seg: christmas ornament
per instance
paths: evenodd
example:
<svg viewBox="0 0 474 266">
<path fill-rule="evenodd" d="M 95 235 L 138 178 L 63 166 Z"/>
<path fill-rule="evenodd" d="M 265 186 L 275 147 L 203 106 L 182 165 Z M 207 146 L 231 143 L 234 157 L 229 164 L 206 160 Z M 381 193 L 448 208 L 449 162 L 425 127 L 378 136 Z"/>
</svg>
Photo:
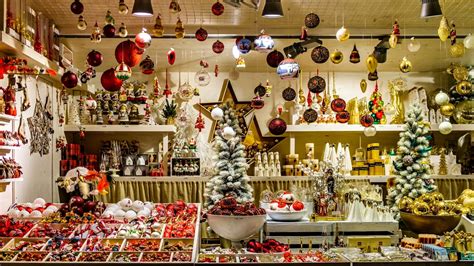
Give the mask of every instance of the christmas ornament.
<svg viewBox="0 0 474 266">
<path fill-rule="evenodd" d="M 199 113 L 197 119 L 196 117 L 195 127 L 200 133 L 205 127 L 205 123 L 203 118 L 202 117 L 202 113 L 200 108 Z"/>
<path fill-rule="evenodd" d="M 315 28 L 319 25 L 320 21 L 319 16 L 317 14 L 313 13 L 306 14 L 304 22 L 306 27 L 309 28 Z"/>
<path fill-rule="evenodd" d="M 288 87 L 282 91 L 282 96 L 284 100 L 289 101 L 293 101 L 296 97 L 296 92 L 293 88 L 289 87 Z"/>
<path fill-rule="evenodd" d="M 274 46 L 274 42 L 270 35 L 266 34 L 265 33 L 263 29 L 258 37 L 257 35 L 257 37 L 254 42 L 254 46 L 256 51 L 264 53 L 269 53 L 273 50 Z"/>
<path fill-rule="evenodd" d="M 103 60 L 103 57 L 101 53 L 95 50 L 91 50 L 93 51 L 89 52 L 86 59 L 88 64 L 94 67 L 100 66 Z"/>
<path fill-rule="evenodd" d="M 96 22 L 94 26 L 94 29 L 90 37 L 91 42 L 96 43 L 100 43 L 101 41 L 101 34 L 100 29 L 97 22 Z"/>
<path fill-rule="evenodd" d="M 80 15 L 78 19 L 77 26 L 78 29 L 82 31 L 86 30 L 87 28 L 87 24 L 82 15 Z"/>
<path fill-rule="evenodd" d="M 459 42 L 457 43 L 456 43 L 450 47 L 450 54 L 451 56 L 456 58 L 464 56 L 465 50 L 463 43 Z"/>
<path fill-rule="evenodd" d="M 470 33 L 464 38 L 463 42 L 464 46 L 466 49 L 470 49 L 474 48 L 474 38 L 472 34 Z"/>
<path fill-rule="evenodd" d="M 211 78 L 207 70 L 206 69 L 208 66 L 207 62 L 201 60 L 200 64 L 201 66 L 201 70 L 195 73 L 195 82 L 200 86 L 207 86 L 210 82 Z"/>
<path fill-rule="evenodd" d="M 322 46 L 317 46 L 312 50 L 311 57 L 314 62 L 320 64 L 325 63 L 329 58 L 329 51 L 326 47 Z"/>
<path fill-rule="evenodd" d="M 364 92 L 365 94 L 365 92 L 367 88 L 367 83 L 365 79 L 362 79 L 360 82 L 360 88 L 363 94 Z"/>
<path fill-rule="evenodd" d="M 277 68 L 277 73 L 280 77 L 282 80 L 289 79 L 297 78 L 299 74 L 299 65 L 295 60 L 291 58 L 288 58 L 281 61 Z"/>
<path fill-rule="evenodd" d="M 266 81 L 265 89 L 265 93 L 266 97 L 269 97 L 271 95 L 272 89 L 273 87 L 268 79 Z"/>
<path fill-rule="evenodd" d="M 243 57 L 239 57 L 236 61 L 236 63 L 235 67 L 238 68 L 245 68 L 246 66 L 245 61 Z"/>
<path fill-rule="evenodd" d="M 178 20 L 176 24 L 175 31 L 175 35 L 177 39 L 181 39 L 184 38 L 185 32 L 185 30 L 182 22 L 178 16 Z"/>
<path fill-rule="evenodd" d="M 436 94 L 435 99 L 436 104 L 441 106 L 446 104 L 449 103 L 449 96 L 445 92 L 441 91 Z"/>
<path fill-rule="evenodd" d="M 414 38 L 416 37 L 411 37 L 410 41 L 407 46 L 408 50 L 411 52 L 418 52 L 420 50 L 421 46 L 420 42 L 419 41 Z"/>
<path fill-rule="evenodd" d="M 172 95 L 172 90 L 171 92 L 168 80 L 168 69 L 166 69 L 165 78 L 165 90 L 163 92 L 163 96 L 164 94 L 166 98 L 167 98 Z"/>
<path fill-rule="evenodd" d="M 126 0 L 119 0 L 119 4 L 118 9 L 119 14 L 123 15 L 127 15 L 129 11 L 128 6 L 123 2 Z"/>
<path fill-rule="evenodd" d="M 223 4 L 218 1 L 220 0 L 218 0 L 211 6 L 211 10 L 214 15 L 219 16 L 223 14 L 224 10 L 225 9 Z"/>
<path fill-rule="evenodd" d="M 372 126 L 374 122 L 374 118 L 369 114 L 364 114 L 366 115 L 361 116 L 360 120 L 360 124 L 364 127 L 368 127 Z"/>
<path fill-rule="evenodd" d="M 154 71 L 154 63 L 151 59 L 150 56 L 147 55 L 145 59 L 141 62 L 139 66 L 140 66 L 141 72 L 146 75 L 152 74 Z"/>
<path fill-rule="evenodd" d="M 181 8 L 177 0 L 171 0 L 169 7 L 169 11 L 174 14 L 177 13 L 181 12 Z"/>
<path fill-rule="evenodd" d="M 142 31 L 138 34 L 136 35 L 135 40 L 136 45 L 140 48 L 145 49 L 149 47 L 151 45 L 152 37 L 148 34 L 146 29 L 142 27 Z"/>
<path fill-rule="evenodd" d="M 185 82 L 183 85 L 179 86 L 178 91 L 178 96 L 184 101 L 189 101 L 194 95 L 194 88 L 188 83 L 190 82 Z"/>
<path fill-rule="evenodd" d="M 371 54 L 367 57 L 366 62 L 367 68 L 369 72 L 370 73 L 371 73 L 375 72 L 378 64 L 377 60 L 373 54 Z"/>
<path fill-rule="evenodd" d="M 110 24 L 106 24 L 103 28 L 103 32 L 105 37 L 110 38 L 111 38 L 115 37 L 115 33 L 116 29 L 115 29 L 114 25 Z"/>
<path fill-rule="evenodd" d="M 251 107 L 255 109 L 260 109 L 264 107 L 264 102 L 263 98 L 261 98 L 258 94 L 252 99 L 251 103 Z"/>
<path fill-rule="evenodd" d="M 412 63 L 405 57 L 403 57 L 402 61 L 400 63 L 399 68 L 402 73 L 407 73 L 411 71 L 412 69 Z"/>
<path fill-rule="evenodd" d="M 346 106 L 346 102 L 341 98 L 337 98 L 331 101 L 331 109 L 335 112 L 341 112 L 345 110 Z"/>
<path fill-rule="evenodd" d="M 124 38 L 128 36 L 128 31 L 124 23 L 121 23 L 121 26 L 119 28 L 118 33 L 120 37 Z"/>
<path fill-rule="evenodd" d="M 78 15 L 82 14 L 84 10 L 84 6 L 83 5 L 80 1 L 81 0 L 75 0 L 73 1 L 75 2 L 71 3 L 70 8 L 71 12 L 77 15 Z"/>
<path fill-rule="evenodd" d="M 336 49 L 335 51 L 331 53 L 330 58 L 332 62 L 332 63 L 337 64 L 341 63 L 343 60 L 343 55 L 341 51 L 340 53 L 340 51 Z"/>
<path fill-rule="evenodd" d="M 350 119 L 350 113 L 348 111 L 344 110 L 343 111 L 336 113 L 336 121 L 340 123 L 347 123 Z"/>
<path fill-rule="evenodd" d="M 474 116 L 472 110 L 474 110 L 474 100 L 472 99 L 466 99 L 456 105 L 453 117 L 457 124 L 473 124 L 474 122 Z"/>
<path fill-rule="evenodd" d="M 470 95 L 472 91 L 472 83 L 469 81 L 465 80 L 460 82 L 456 85 L 456 91 L 461 95 Z"/>
<path fill-rule="evenodd" d="M 354 43 L 353 49 L 350 56 L 350 62 L 354 64 L 359 63 L 360 61 L 360 55 L 355 44 Z"/>
<path fill-rule="evenodd" d="M 232 54 L 235 59 L 237 59 L 241 57 L 241 54 L 237 46 L 238 45 L 234 45 L 232 49 Z"/>
<path fill-rule="evenodd" d="M 172 65 L 175 63 L 176 58 L 176 54 L 174 49 L 172 48 L 171 47 L 167 54 L 167 59 L 169 64 Z"/>
<path fill-rule="evenodd" d="M 326 87 L 326 84 L 325 79 L 319 76 L 319 70 L 317 74 L 318 75 L 311 77 L 308 81 L 308 88 L 310 92 L 315 93 L 320 93 L 324 91 Z"/>
<path fill-rule="evenodd" d="M 444 121 L 439 124 L 439 132 L 442 134 L 446 135 L 451 133 L 453 128 L 453 125 L 448 121 Z"/>
<path fill-rule="evenodd" d="M 214 42 L 212 46 L 212 49 L 214 53 L 219 54 L 223 52 L 224 50 L 224 44 L 220 41 L 218 40 Z"/>
<path fill-rule="evenodd" d="M 469 76 L 469 72 L 467 68 L 463 66 L 457 66 L 453 68 L 452 73 L 453 77 L 459 82 L 464 80 L 468 80 Z"/>
<path fill-rule="evenodd" d="M 368 104 L 368 109 L 371 114 L 370 114 L 374 119 L 374 123 L 376 124 L 380 124 L 381 120 L 385 119 L 385 116 L 383 108 L 384 104 L 381 93 L 378 90 L 378 83 L 376 83 L 374 91 L 371 95 Z"/>
<path fill-rule="evenodd" d="M 269 123 L 268 127 L 271 134 L 272 133 L 274 135 L 281 135 L 285 133 L 287 128 L 287 126 L 286 122 L 282 119 L 280 117 L 282 110 L 282 108 L 278 108 L 278 112 L 276 118 L 272 119 Z"/>
<path fill-rule="evenodd" d="M 373 72 L 369 72 L 368 75 L 368 80 L 373 81 L 379 80 L 378 79 L 378 73 L 376 70 Z"/>
<path fill-rule="evenodd" d="M 446 104 L 441 106 L 440 109 L 441 114 L 448 117 L 452 115 L 453 115 L 455 108 L 454 104 L 450 103 L 448 103 Z"/>
<path fill-rule="evenodd" d="M 443 42 L 447 40 L 450 34 L 450 30 L 448 22 L 446 18 L 446 17 L 443 16 L 441 19 L 440 24 L 438 30 L 438 35 L 441 41 L 443 41 Z"/>
<path fill-rule="evenodd" d="M 284 60 L 284 55 L 280 52 L 276 50 L 274 50 L 267 55 L 266 60 L 267 64 L 271 67 L 273 68 L 277 68 L 280 63 Z"/>
<path fill-rule="evenodd" d="M 307 40 L 308 36 L 307 29 L 305 26 L 302 26 L 301 29 L 301 33 L 299 39 L 302 40 Z"/>
<path fill-rule="evenodd" d="M 214 68 L 214 73 L 215 77 L 218 77 L 219 72 L 219 68 L 217 64 L 216 64 Z"/>
<path fill-rule="evenodd" d="M 336 38 L 339 42 L 343 42 L 349 39 L 350 35 L 349 31 L 343 26 L 337 31 L 336 36 Z"/>
<path fill-rule="evenodd" d="M 364 128 L 364 135 L 367 137 L 372 137 L 376 135 L 376 128 L 374 126 L 371 126 Z"/>
<path fill-rule="evenodd" d="M 219 121 L 220 120 L 223 118 L 224 114 L 222 109 L 218 107 L 216 107 L 212 109 L 211 114 L 212 119 Z"/>
<path fill-rule="evenodd" d="M 159 13 L 156 18 L 154 27 L 152 31 L 152 34 L 156 37 L 163 37 L 164 33 L 164 29 L 162 25 L 161 16 Z"/>
<path fill-rule="evenodd" d="M 224 139 L 229 140 L 233 138 L 234 136 L 235 138 L 236 133 L 232 127 L 228 126 L 224 127 L 222 131 L 222 135 Z"/>
<path fill-rule="evenodd" d="M 266 90 L 264 86 L 262 86 L 261 82 L 254 90 L 254 95 L 258 95 L 258 96 L 262 97 L 266 94 Z"/>
<path fill-rule="evenodd" d="M 61 82 L 63 85 L 65 87 L 70 89 L 76 87 L 78 83 L 78 78 L 76 74 L 71 71 L 68 71 L 64 73 L 61 78 Z"/>
<path fill-rule="evenodd" d="M 306 109 L 303 114 L 303 120 L 308 123 L 312 123 L 316 121 L 318 117 L 317 111 L 311 108 L 307 109 Z"/>
<path fill-rule="evenodd" d="M 390 48 L 395 48 L 398 42 L 399 37 L 400 33 L 399 25 L 397 20 L 396 19 L 394 23 L 392 26 L 392 32 L 390 36 L 389 41 Z"/>
<path fill-rule="evenodd" d="M 125 63 L 127 66 L 132 67 L 138 65 L 141 59 L 141 54 L 139 50 L 139 47 L 133 42 L 129 40 L 126 40 L 117 45 L 116 49 L 115 50 L 115 57 L 118 63 Z"/>
<path fill-rule="evenodd" d="M 119 79 L 123 81 L 124 81 L 130 78 L 132 74 L 132 70 L 129 66 L 122 62 L 115 68 L 115 76 Z"/>
<path fill-rule="evenodd" d="M 195 33 L 195 38 L 199 41 L 204 41 L 206 40 L 208 36 L 208 32 L 204 29 L 201 26 Z"/>
<path fill-rule="evenodd" d="M 236 43 L 237 48 L 241 54 L 246 54 L 250 52 L 252 44 L 252 42 L 248 39 L 244 37 L 239 40 L 238 39 L 237 45 Z"/>
<path fill-rule="evenodd" d="M 122 85 L 122 80 L 118 79 L 115 75 L 115 71 L 114 68 L 111 68 L 102 73 L 101 82 L 103 88 L 107 91 L 112 92 L 119 91 Z"/>
</svg>

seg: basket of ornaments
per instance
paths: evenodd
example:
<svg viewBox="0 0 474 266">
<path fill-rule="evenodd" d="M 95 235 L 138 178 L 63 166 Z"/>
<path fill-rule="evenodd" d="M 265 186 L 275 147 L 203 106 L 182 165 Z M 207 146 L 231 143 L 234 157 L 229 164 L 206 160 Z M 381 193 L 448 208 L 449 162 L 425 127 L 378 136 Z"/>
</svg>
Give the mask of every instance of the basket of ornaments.
<svg viewBox="0 0 474 266">
<path fill-rule="evenodd" d="M 272 220 L 277 221 L 283 221 L 288 222 L 295 221 L 299 221 L 307 216 L 307 209 L 302 201 L 296 199 L 293 193 L 289 192 L 284 192 L 271 201 L 266 210 L 267 214 Z"/>
</svg>

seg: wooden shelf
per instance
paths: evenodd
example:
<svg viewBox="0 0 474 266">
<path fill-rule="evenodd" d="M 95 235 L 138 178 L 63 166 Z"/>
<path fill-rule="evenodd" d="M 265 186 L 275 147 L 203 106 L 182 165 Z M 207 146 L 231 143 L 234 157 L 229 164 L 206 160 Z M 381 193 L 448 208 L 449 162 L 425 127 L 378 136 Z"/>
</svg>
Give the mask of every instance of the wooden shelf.
<svg viewBox="0 0 474 266">
<path fill-rule="evenodd" d="M 138 132 L 147 133 L 175 133 L 177 128 L 173 125 L 83 125 L 79 126 L 73 125 L 64 125 L 64 132 L 79 132 L 80 128 L 84 129 L 86 133 L 89 132 L 109 132 L 113 133 L 124 132 L 124 133 L 131 132 L 140 133 Z"/>
<path fill-rule="evenodd" d="M 23 178 L 15 178 L 13 179 L 0 179 L 0 183 L 6 183 L 19 182 L 23 181 Z"/>
<path fill-rule="evenodd" d="M 4 114 L 0 114 L 0 124 L 7 124 L 11 122 L 12 121 L 14 121 L 19 120 L 19 116 L 13 116 Z"/>
</svg>

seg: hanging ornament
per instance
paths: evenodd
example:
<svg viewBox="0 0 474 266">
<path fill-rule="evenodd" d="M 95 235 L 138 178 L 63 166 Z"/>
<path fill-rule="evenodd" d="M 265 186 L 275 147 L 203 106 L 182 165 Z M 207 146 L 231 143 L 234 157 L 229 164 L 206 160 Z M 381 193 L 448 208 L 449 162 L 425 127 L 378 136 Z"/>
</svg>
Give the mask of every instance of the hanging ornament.
<svg viewBox="0 0 474 266">
<path fill-rule="evenodd" d="M 263 97 L 265 95 L 266 91 L 265 87 L 260 83 L 257 87 L 255 87 L 254 91 L 254 95 L 259 95 L 257 96 Z"/>
<path fill-rule="evenodd" d="M 138 47 L 135 42 L 129 41 L 131 40 L 126 40 L 117 45 L 116 49 L 115 50 L 115 57 L 118 63 L 125 63 L 127 66 L 132 67 L 138 65 L 141 59 L 141 54 Z"/>
<path fill-rule="evenodd" d="M 340 123 L 347 123 L 350 119 L 350 113 L 348 111 L 344 110 L 342 111 L 337 113 L 336 116 L 336 121 Z"/>
<path fill-rule="evenodd" d="M 463 56 L 465 52 L 465 48 L 463 43 L 462 42 L 458 42 L 452 45 L 451 44 L 450 51 L 450 55 L 455 58 L 458 58 Z"/>
<path fill-rule="evenodd" d="M 124 81 L 130 78 L 132 74 L 132 70 L 129 66 L 122 62 L 115 68 L 115 76 L 119 79 L 123 81 Z"/>
<path fill-rule="evenodd" d="M 389 41 L 390 48 L 395 48 L 399 40 L 400 32 L 399 23 L 398 25 L 398 20 L 395 20 L 394 24 L 392 26 L 392 32 L 390 36 Z"/>
<path fill-rule="evenodd" d="M 375 127 L 374 126 L 370 126 L 365 128 L 364 129 L 364 135 L 367 137 L 371 137 L 375 136 L 377 132 Z"/>
<path fill-rule="evenodd" d="M 206 68 L 203 67 L 199 70 L 201 71 L 196 72 L 194 79 L 197 84 L 202 87 L 207 86 L 210 82 L 211 78 L 210 75 L 206 69 Z"/>
<path fill-rule="evenodd" d="M 223 110 L 219 107 L 215 106 L 217 107 L 214 107 L 211 111 L 211 118 L 217 121 L 222 120 L 224 116 Z"/>
<path fill-rule="evenodd" d="M 155 37 L 163 37 L 164 33 L 164 29 L 162 25 L 161 16 L 159 13 L 156 18 L 154 27 L 152 33 Z"/>
<path fill-rule="evenodd" d="M 360 82 L 360 88 L 363 94 L 364 92 L 365 94 L 367 87 L 367 83 L 365 79 L 362 79 Z"/>
<path fill-rule="evenodd" d="M 449 103 L 450 98 L 449 97 L 445 92 L 441 91 L 437 93 L 435 97 L 435 101 L 437 105 L 441 106 Z"/>
<path fill-rule="evenodd" d="M 195 37 L 198 41 L 202 41 L 201 42 L 206 40 L 208 36 L 208 32 L 204 29 L 201 26 L 195 33 Z"/>
<path fill-rule="evenodd" d="M 317 14 L 310 12 L 312 13 L 306 14 L 304 22 L 306 27 L 309 28 L 315 28 L 319 25 L 320 21 L 319 16 Z"/>
<path fill-rule="evenodd" d="M 214 73 L 215 77 L 218 77 L 219 72 L 219 68 L 217 64 L 216 64 L 214 68 Z"/>
<path fill-rule="evenodd" d="M 302 40 L 307 40 L 308 36 L 307 28 L 304 26 L 302 26 L 301 29 L 301 33 L 299 39 Z"/>
<path fill-rule="evenodd" d="M 367 68 L 370 73 L 371 73 L 375 72 L 378 64 L 377 60 L 373 54 L 371 54 L 367 57 L 366 62 Z"/>
<path fill-rule="evenodd" d="M 271 36 L 267 34 L 265 34 L 264 30 L 261 30 L 261 32 L 259 36 L 258 35 L 254 42 L 254 46 L 256 51 L 264 53 L 269 53 L 273 50 L 274 46 L 274 42 Z"/>
<path fill-rule="evenodd" d="M 214 53 L 219 54 L 223 52 L 224 50 L 224 43 L 222 43 L 222 42 L 218 40 L 214 42 L 212 46 L 212 49 Z"/>
<path fill-rule="evenodd" d="M 455 108 L 454 104 L 450 103 L 448 103 L 446 104 L 441 106 L 440 109 L 441 114 L 448 117 L 452 115 L 454 112 Z"/>
<path fill-rule="evenodd" d="M 421 46 L 420 42 L 419 41 L 414 38 L 416 37 L 411 37 L 410 41 L 407 46 L 408 50 L 411 52 L 418 52 L 420 50 Z"/>
<path fill-rule="evenodd" d="M 219 16 L 223 14 L 224 10 L 225 9 L 223 4 L 218 0 L 212 5 L 211 10 L 214 15 Z"/>
<path fill-rule="evenodd" d="M 151 44 L 152 38 L 147 32 L 146 28 L 142 28 L 142 31 L 138 34 L 136 35 L 135 40 L 136 45 L 140 48 L 144 49 L 148 48 Z"/>
<path fill-rule="evenodd" d="M 224 139 L 229 140 L 233 138 L 234 136 L 235 138 L 236 133 L 232 127 L 228 126 L 224 127 L 222 131 L 222 135 Z"/>
<path fill-rule="evenodd" d="M 107 23 L 103 28 L 103 32 L 105 37 L 110 38 L 116 37 L 115 36 L 115 32 L 116 30 L 113 23 Z M 107 17 L 112 16 L 109 13 L 110 11 L 106 11 L 109 12 L 107 13 L 106 20 L 111 21 L 113 21 L 113 18 L 107 18 Z"/>
<path fill-rule="evenodd" d="M 185 82 L 185 83 L 178 87 L 178 95 L 183 101 L 187 101 L 191 100 L 194 95 L 194 88 L 188 83 L 190 82 Z"/>
<path fill-rule="evenodd" d="M 235 67 L 238 68 L 245 68 L 246 66 L 245 59 L 242 57 L 238 57 L 240 58 L 237 58 Z"/>
<path fill-rule="evenodd" d="M 276 118 L 272 119 L 269 123 L 268 128 L 271 134 L 272 133 L 274 135 L 281 135 L 285 133 L 287 128 L 287 126 L 286 122 L 282 119 L 280 118 L 282 110 L 282 107 L 280 107 L 279 109 L 278 107 L 278 112 Z"/>
<path fill-rule="evenodd" d="M 128 31 L 124 23 L 122 21 L 120 28 L 119 26 L 118 35 L 123 38 L 124 38 L 128 36 Z"/>
<path fill-rule="evenodd" d="M 350 62 L 354 64 L 359 63 L 360 61 L 360 55 L 355 44 L 354 43 L 353 49 L 350 56 Z"/>
<path fill-rule="evenodd" d="M 179 17 L 178 18 L 175 29 L 175 35 L 177 39 L 181 39 L 184 38 L 185 34 L 185 30 L 182 22 Z"/>
<path fill-rule="evenodd" d="M 63 85 L 65 87 L 70 89 L 76 87 L 78 83 L 78 78 L 76 74 L 71 71 L 68 71 L 64 73 L 61 78 L 61 82 Z"/>
<path fill-rule="evenodd" d="M 125 0 L 119 0 L 119 4 L 118 9 L 119 14 L 123 15 L 127 15 L 129 11 L 128 7 L 125 3 Z"/>
<path fill-rule="evenodd" d="M 269 80 L 267 78 L 265 88 L 265 96 L 268 97 L 271 95 L 272 89 L 273 86 L 271 85 Z"/>
<path fill-rule="evenodd" d="M 161 87 L 157 76 L 155 76 L 153 82 L 153 95 L 156 99 L 157 98 L 161 95 Z"/>
<path fill-rule="evenodd" d="M 447 40 L 450 34 L 450 30 L 448 22 L 446 18 L 446 17 L 443 16 L 441 19 L 440 24 L 438 30 L 438 35 L 441 41 L 443 42 Z"/>
<path fill-rule="evenodd" d="M 196 118 L 195 127 L 200 133 L 205 127 L 205 123 L 203 118 L 202 115 L 201 108 L 199 111 L 198 117 Z"/>
<path fill-rule="evenodd" d="M 369 114 L 366 114 L 360 117 L 360 124 L 364 127 L 368 127 L 372 126 L 374 122 L 374 118 Z"/>
<path fill-rule="evenodd" d="M 459 124 L 474 124 L 474 116 L 472 110 L 474 110 L 474 99 L 470 98 L 472 99 L 467 99 L 462 101 L 456 105 L 455 111 L 453 115 L 454 120 Z"/>
<path fill-rule="evenodd" d="M 172 48 L 171 47 L 167 54 L 167 59 L 169 64 L 172 65 L 175 63 L 176 57 L 176 53 L 174 49 Z"/>
<path fill-rule="evenodd" d="M 262 97 L 261 97 L 257 94 L 251 101 L 251 107 L 258 110 L 259 109 L 263 108 L 264 106 L 264 101 Z"/>
<path fill-rule="evenodd" d="M 97 101 L 90 95 L 86 98 L 85 103 L 85 108 L 90 111 L 95 110 L 97 107 Z"/>
<path fill-rule="evenodd" d="M 237 46 L 238 45 L 234 45 L 232 49 L 232 56 L 236 59 L 240 58 L 241 56 L 241 54 Z"/>
<path fill-rule="evenodd" d="M 379 80 L 378 79 L 378 73 L 376 69 L 374 72 L 369 72 L 368 75 L 368 80 L 373 81 Z"/>
<path fill-rule="evenodd" d="M 467 80 L 469 77 L 469 71 L 466 67 L 460 66 L 456 66 L 452 69 L 451 73 L 456 80 L 456 81 L 461 82 L 459 81 Z"/>
<path fill-rule="evenodd" d="M 325 63 L 329 58 L 329 51 L 326 47 L 322 46 L 317 46 L 312 50 L 311 57 L 314 62 L 320 64 Z"/>
<path fill-rule="evenodd" d="M 331 109 L 335 112 L 341 112 L 345 110 L 346 106 L 346 102 L 341 98 L 335 98 L 335 99 L 331 101 Z"/>
<path fill-rule="evenodd" d="M 169 85 L 168 76 L 168 69 L 166 69 L 165 76 L 165 90 L 163 92 L 163 96 L 164 94 L 166 98 L 167 98 L 172 95 L 172 92 Z"/>
<path fill-rule="evenodd" d="M 91 66 L 96 67 L 100 65 L 101 65 L 102 61 L 103 61 L 103 57 L 101 53 L 95 50 L 91 50 L 93 51 L 89 52 L 86 59 L 88 64 Z"/>
<path fill-rule="evenodd" d="M 340 52 L 337 48 L 335 51 L 331 53 L 330 58 L 332 63 L 337 64 L 341 63 L 343 60 L 343 56 L 342 52 Z"/>
<path fill-rule="evenodd" d="M 139 65 L 142 73 L 146 75 L 152 74 L 154 71 L 154 63 L 150 57 L 150 56 L 147 55 L 146 57 Z"/>
<path fill-rule="evenodd" d="M 350 35 L 350 32 L 343 26 L 337 31 L 336 35 L 336 39 L 340 42 L 343 42 L 349 39 Z"/>
<path fill-rule="evenodd" d="M 80 15 L 78 19 L 77 28 L 82 31 L 86 30 L 87 28 L 87 24 L 82 15 Z"/>
<path fill-rule="evenodd" d="M 444 135 L 450 134 L 451 133 L 453 129 L 453 125 L 448 121 L 444 121 L 439 124 L 439 132 Z"/>
<path fill-rule="evenodd" d="M 288 59 L 284 59 L 278 66 L 277 69 L 277 73 L 280 77 L 282 80 L 289 79 L 293 79 L 298 77 L 300 68 L 298 63 L 293 59 L 291 58 L 286 58 Z"/>
<path fill-rule="evenodd" d="M 324 79 L 320 76 L 319 75 L 319 69 L 317 72 L 317 75 L 310 78 L 307 85 L 310 92 L 315 93 L 321 93 L 325 90 L 326 86 L 326 83 Z"/>
<path fill-rule="evenodd" d="M 411 72 L 412 68 L 412 63 L 405 57 L 403 57 L 402 61 L 400 63 L 399 68 L 402 73 L 406 73 Z"/>
<path fill-rule="evenodd" d="M 100 29 L 97 22 L 96 22 L 94 26 L 94 29 L 90 37 L 91 41 L 94 43 L 100 43 L 101 41 L 101 34 Z"/>
<path fill-rule="evenodd" d="M 461 95 L 470 95 L 472 91 L 472 83 L 469 81 L 465 80 L 460 82 L 456 85 L 456 92 L 457 92 Z"/>
<path fill-rule="evenodd" d="M 293 101 L 296 97 L 296 91 L 292 88 L 290 86 L 288 87 L 282 91 L 282 96 L 284 100 L 289 101 Z"/>
<path fill-rule="evenodd" d="M 75 0 L 73 1 L 75 2 L 71 3 L 70 8 L 71 12 L 77 15 L 78 15 L 82 14 L 84 10 L 84 6 L 83 5 L 80 1 L 81 0 Z"/>
<path fill-rule="evenodd" d="M 273 51 L 267 54 L 266 61 L 269 66 L 273 68 L 277 68 L 280 63 L 284 60 L 284 55 L 280 52 L 276 50 Z"/>
<path fill-rule="evenodd" d="M 312 108 L 309 108 L 305 110 L 303 114 L 303 120 L 308 123 L 312 123 L 316 121 L 318 117 L 317 111 Z"/>
<path fill-rule="evenodd" d="M 237 45 L 236 43 L 237 48 L 241 54 L 246 54 L 250 52 L 252 46 L 252 42 L 248 39 L 244 37 L 239 40 L 238 39 Z"/>
<path fill-rule="evenodd" d="M 181 12 L 181 8 L 177 0 L 171 0 L 169 7 L 170 14 L 171 13 L 175 14 Z"/>
<path fill-rule="evenodd" d="M 114 68 L 110 68 L 104 72 L 103 73 L 101 77 L 101 84 L 102 86 L 106 91 L 113 92 L 119 91 L 122 85 L 122 80 L 118 79 L 115 75 L 115 70 Z"/>
<path fill-rule="evenodd" d="M 474 48 L 474 38 L 472 34 L 470 33 L 464 38 L 463 42 L 464 46 L 466 49 L 470 49 Z"/>
</svg>

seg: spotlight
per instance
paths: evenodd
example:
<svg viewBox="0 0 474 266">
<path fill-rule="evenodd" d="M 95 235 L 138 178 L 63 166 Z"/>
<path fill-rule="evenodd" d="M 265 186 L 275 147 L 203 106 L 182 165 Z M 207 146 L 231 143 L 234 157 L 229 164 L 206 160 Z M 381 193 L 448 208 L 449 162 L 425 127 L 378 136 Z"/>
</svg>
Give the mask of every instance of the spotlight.
<svg viewBox="0 0 474 266">
<path fill-rule="evenodd" d="M 281 0 L 266 0 L 262 13 L 262 16 L 266 18 L 279 18 L 283 17 L 283 9 L 281 4 Z"/>
<path fill-rule="evenodd" d="M 139 17 L 149 17 L 153 16 L 153 10 L 151 2 L 151 0 L 135 0 L 133 7 L 132 12 L 133 15 Z"/>
<path fill-rule="evenodd" d="M 435 17 L 443 15 L 442 14 L 441 8 L 439 4 L 439 0 L 422 0 L 421 13 L 421 17 L 424 18 L 428 18 Z"/>
</svg>

